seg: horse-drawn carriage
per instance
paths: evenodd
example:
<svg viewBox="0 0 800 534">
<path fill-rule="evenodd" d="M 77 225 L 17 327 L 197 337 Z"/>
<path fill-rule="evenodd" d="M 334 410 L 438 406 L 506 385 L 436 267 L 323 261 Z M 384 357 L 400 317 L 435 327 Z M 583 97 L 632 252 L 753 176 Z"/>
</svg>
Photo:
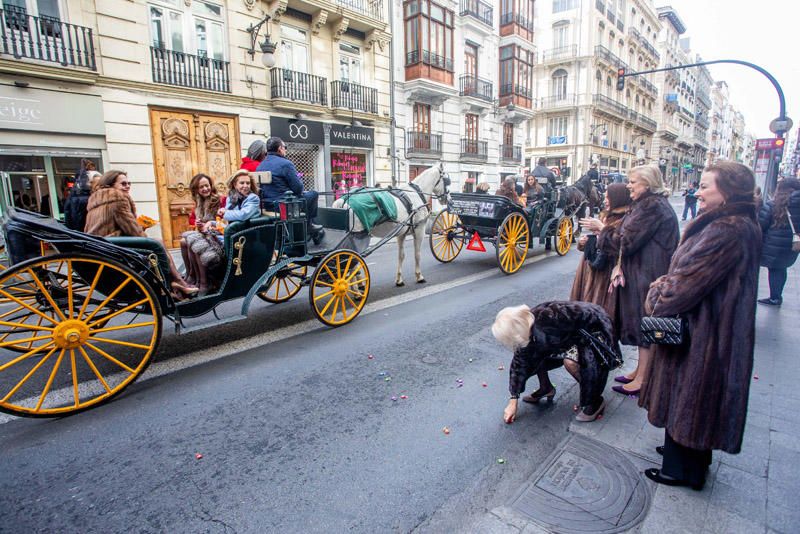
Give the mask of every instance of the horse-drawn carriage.
<svg viewBox="0 0 800 534">
<path fill-rule="evenodd" d="M 565 189 L 559 188 L 544 194 L 544 198 L 525 208 L 501 196 L 470 193 L 451 193 L 447 207 L 438 214 L 432 224 L 429 243 L 431 251 L 437 260 L 444 263 L 451 262 L 459 255 L 465 244 L 474 240 L 481 243 L 475 247 L 480 250 L 484 241 L 494 244 L 499 268 L 506 274 L 516 273 L 523 265 L 530 247 L 536 243 L 545 244 L 551 239 L 555 239 L 554 248 L 559 255 L 565 255 L 571 247 L 576 226 L 573 217 L 585 209 L 585 203 L 572 202 Z"/>
</svg>

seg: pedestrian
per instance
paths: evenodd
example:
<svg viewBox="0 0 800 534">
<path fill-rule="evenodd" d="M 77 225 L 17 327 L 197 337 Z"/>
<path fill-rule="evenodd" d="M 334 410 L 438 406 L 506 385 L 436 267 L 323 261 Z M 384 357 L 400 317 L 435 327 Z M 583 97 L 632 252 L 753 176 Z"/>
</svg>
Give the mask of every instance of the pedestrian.
<svg viewBox="0 0 800 534">
<path fill-rule="evenodd" d="M 769 297 L 757 300 L 760 304 L 779 306 L 783 303 L 782 294 L 787 278 L 787 269 L 794 264 L 798 256 L 798 251 L 793 249 L 793 236 L 800 233 L 800 179 L 794 178 L 786 178 L 778 182 L 773 199 L 765 203 L 759 212 L 758 218 L 763 238 L 763 248 L 760 265 L 768 268 Z"/>
<path fill-rule="evenodd" d="M 698 185 L 696 181 L 692 181 L 684 191 L 683 194 L 685 200 L 684 205 L 682 220 L 686 222 L 688 212 L 691 212 L 691 217 L 693 220 L 696 216 L 696 212 L 697 200 L 696 193 Z"/>
<path fill-rule="evenodd" d="M 755 315 L 761 236 L 755 214 L 753 194 L 755 183 L 752 171 L 741 163 L 721 162 L 706 168 L 702 175 L 698 195 L 701 212 L 697 219 L 688 225 L 666 275 L 659 277 L 651 286 L 647 296 L 646 312 L 657 317 L 680 316 L 685 322 L 689 340 L 681 345 L 656 345 L 652 362 L 639 403 L 647 410 L 650 423 L 665 430 L 664 446 L 656 448 L 663 456 L 661 469 L 647 469 L 645 475 L 658 483 L 702 489 L 714 449 L 736 454 L 740 452 L 744 431 L 753 366 Z"/>
<path fill-rule="evenodd" d="M 516 418 L 519 395 L 524 392 L 526 381 L 535 374 L 539 375 L 540 385 L 535 395 L 552 400 L 556 389 L 548 379 L 547 372 L 564 365 L 579 384 L 580 390 L 580 409 L 575 419 L 581 422 L 594 421 L 603 411 L 605 404 L 602 394 L 606 384 L 610 365 L 608 355 L 597 350 L 598 343 L 593 344 L 593 340 L 599 340 L 612 351 L 611 359 L 621 358 L 618 345 L 613 339 L 611 319 L 601 307 L 588 302 L 544 302 L 533 308 L 523 305 L 504 308 L 497 315 L 492 327 L 493 336 L 503 345 L 514 352 L 509 371 L 509 386 L 510 398 L 504 412 L 504 422 L 511 424 Z M 577 347 L 577 356 L 575 360 L 564 358 L 564 353 L 573 347 Z"/>
<path fill-rule="evenodd" d="M 498 189 L 496 190 L 495 195 L 504 197 L 509 199 L 509 200 L 517 205 L 522 206 L 522 203 L 516 192 L 515 187 L 515 177 L 506 177 L 503 181 Z"/>
<path fill-rule="evenodd" d="M 615 340 L 618 336 L 618 326 L 616 322 L 616 305 L 617 301 L 616 288 L 609 292 L 611 272 L 619 253 L 620 231 L 623 219 L 632 200 L 624 184 L 610 184 L 605 196 L 605 210 L 599 214 L 599 218 L 584 218 L 579 221 L 582 228 L 591 234 L 581 236 L 578 242 L 578 248 L 584 252 L 584 259 L 579 263 L 570 294 L 570 300 L 590 302 L 601 306 L 610 316 L 614 325 Z"/>
<path fill-rule="evenodd" d="M 65 224 L 68 228 L 78 231 L 84 231 L 86 220 L 88 202 L 91 195 L 93 183 L 100 174 L 97 170 L 90 170 L 83 173 L 80 173 L 69 194 L 64 206 Z"/>
<path fill-rule="evenodd" d="M 286 194 L 290 193 L 305 200 L 305 208 L 308 237 L 313 240 L 315 244 L 319 244 L 325 235 L 322 227 L 313 223 L 317 215 L 318 193 L 312 190 L 306 191 L 295 166 L 286 156 L 288 148 L 280 137 L 271 137 L 266 144 L 267 155 L 257 168 L 257 172 L 269 171 L 273 174 L 271 183 L 260 185 L 260 194 L 262 201 L 272 205 Z"/>
<path fill-rule="evenodd" d="M 617 265 L 612 272 L 612 285 L 617 288 L 616 313 L 621 344 L 638 347 L 639 357 L 637 368 L 631 374 L 618 376 L 614 380 L 622 384 L 611 388 L 616 392 L 627 395 L 637 395 L 643 386 L 651 356 L 650 346 L 641 340 L 640 321 L 644 313 L 644 303 L 650 284 L 657 278 L 667 272 L 672 255 L 677 246 L 679 238 L 679 226 L 676 214 L 667 198 L 670 193 L 664 186 L 660 170 L 655 166 L 648 165 L 631 168 L 627 187 L 632 200 L 632 204 L 621 225 L 620 251 L 618 256 Z"/>
<path fill-rule="evenodd" d="M 262 139 L 257 139 L 250 144 L 246 156 L 242 158 L 242 162 L 240 168 L 251 172 L 255 172 L 260 164 L 266 156 L 267 152 L 266 144 Z"/>
</svg>

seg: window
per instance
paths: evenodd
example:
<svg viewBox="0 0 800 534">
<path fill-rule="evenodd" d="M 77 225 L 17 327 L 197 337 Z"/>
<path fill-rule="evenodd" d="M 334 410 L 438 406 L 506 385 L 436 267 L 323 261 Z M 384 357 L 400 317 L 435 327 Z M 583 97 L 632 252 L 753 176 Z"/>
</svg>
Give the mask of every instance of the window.
<svg viewBox="0 0 800 534">
<path fill-rule="evenodd" d="M 556 13 L 573 9 L 577 8 L 577 0 L 553 0 L 553 5 L 552 12 Z"/>
<path fill-rule="evenodd" d="M 464 59 L 465 57 L 464 73 L 468 76 L 478 77 L 478 46 L 469 43 L 465 43 L 464 48 Z"/>
<path fill-rule="evenodd" d="M 517 45 L 508 45 L 500 48 L 500 96 L 518 95 L 527 98 L 532 98 L 534 57 L 534 53 Z"/>
<path fill-rule="evenodd" d="M 554 38 L 553 45 L 554 49 L 561 49 L 567 47 L 569 44 L 569 24 L 562 23 L 554 25 L 553 30 L 553 34 Z"/>
<path fill-rule="evenodd" d="M 429 0 L 409 0 L 404 3 L 404 11 L 406 42 L 406 66 L 422 63 L 450 72 L 454 72 L 453 53 L 453 42 L 454 12 L 443 7 Z"/>
<path fill-rule="evenodd" d="M 568 125 L 568 116 L 561 116 L 559 117 L 553 117 L 548 120 L 548 130 L 547 130 L 549 138 L 558 137 L 563 137 L 567 135 Z"/>
<path fill-rule="evenodd" d="M 282 58 L 282 66 L 287 71 L 295 71 L 308 74 L 309 55 L 308 36 L 306 31 L 289 26 L 280 25 L 281 43 L 280 49 Z M 284 77 L 291 76 L 291 72 L 284 72 Z"/>
<path fill-rule="evenodd" d="M 565 69 L 559 69 L 553 73 L 551 81 L 551 95 L 557 100 L 564 100 L 567 95 L 567 79 L 568 75 Z"/>
<path fill-rule="evenodd" d="M 173 0 L 166 0 L 157 4 L 149 4 L 150 29 L 153 48 L 184 52 L 202 57 L 224 60 L 226 56 L 226 49 L 224 35 L 224 18 L 222 6 L 201 0 L 194 0 L 188 8 L 184 2 Z"/>
<path fill-rule="evenodd" d="M 3 0 L 2 9 L 6 11 L 8 15 L 13 15 L 26 16 L 24 15 L 36 16 L 46 20 L 57 21 L 61 19 L 58 0 Z"/>
<path fill-rule="evenodd" d="M 514 127 L 513 123 L 507 123 L 507 122 L 503 124 L 503 144 L 511 147 L 514 143 Z"/>
<path fill-rule="evenodd" d="M 479 116 L 475 114 L 465 114 L 465 138 L 472 141 L 477 141 L 478 137 L 479 125 Z"/>
<path fill-rule="evenodd" d="M 346 43 L 340 43 L 339 47 L 340 55 L 339 61 L 340 73 L 340 80 L 344 82 L 353 82 L 357 84 L 361 84 L 361 56 L 360 47 Z"/>
<path fill-rule="evenodd" d="M 501 0 L 501 26 L 513 23 L 515 23 L 532 32 L 534 28 L 534 0 Z"/>
<path fill-rule="evenodd" d="M 426 104 L 419 103 L 415 103 L 413 109 L 413 122 L 414 120 L 413 128 L 415 132 L 430 133 L 431 113 L 431 106 Z"/>
</svg>

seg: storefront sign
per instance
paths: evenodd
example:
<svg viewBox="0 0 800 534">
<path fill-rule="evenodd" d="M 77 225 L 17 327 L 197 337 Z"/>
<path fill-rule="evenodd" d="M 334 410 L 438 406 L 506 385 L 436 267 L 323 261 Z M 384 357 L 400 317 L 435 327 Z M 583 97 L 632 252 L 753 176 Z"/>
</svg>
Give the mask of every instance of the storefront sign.
<svg viewBox="0 0 800 534">
<path fill-rule="evenodd" d="M 0 85 L 0 129 L 4 129 L 102 136 L 105 135 L 102 102 L 99 96 L 26 88 L 4 85 Z"/>
<path fill-rule="evenodd" d="M 324 141 L 323 123 L 318 121 L 302 120 L 291 118 L 271 116 L 270 119 L 270 126 L 271 136 L 280 138 L 287 143 L 322 145 Z"/>
<path fill-rule="evenodd" d="M 366 154 L 337 152 L 331 152 L 332 189 L 336 194 L 337 198 L 351 189 L 367 185 L 367 173 Z"/>
<path fill-rule="evenodd" d="M 337 146 L 344 146 L 358 148 L 367 148 L 372 149 L 374 146 L 374 129 L 370 128 L 336 124 L 331 124 L 330 139 L 332 145 Z"/>
</svg>

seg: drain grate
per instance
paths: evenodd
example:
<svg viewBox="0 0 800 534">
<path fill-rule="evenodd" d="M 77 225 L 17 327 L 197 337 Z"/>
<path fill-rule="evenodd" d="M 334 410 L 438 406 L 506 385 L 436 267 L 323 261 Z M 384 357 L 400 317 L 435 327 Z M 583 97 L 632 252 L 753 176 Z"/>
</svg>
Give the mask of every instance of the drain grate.
<svg viewBox="0 0 800 534">
<path fill-rule="evenodd" d="M 545 466 L 515 500 L 512 507 L 535 522 L 553 531 L 566 534 L 579 533 L 613 533 L 630 529 L 644 519 L 650 504 L 650 489 L 641 477 L 637 468 L 621 453 L 613 448 L 582 436 L 574 435 L 568 440 L 559 452 L 553 455 Z"/>
</svg>

